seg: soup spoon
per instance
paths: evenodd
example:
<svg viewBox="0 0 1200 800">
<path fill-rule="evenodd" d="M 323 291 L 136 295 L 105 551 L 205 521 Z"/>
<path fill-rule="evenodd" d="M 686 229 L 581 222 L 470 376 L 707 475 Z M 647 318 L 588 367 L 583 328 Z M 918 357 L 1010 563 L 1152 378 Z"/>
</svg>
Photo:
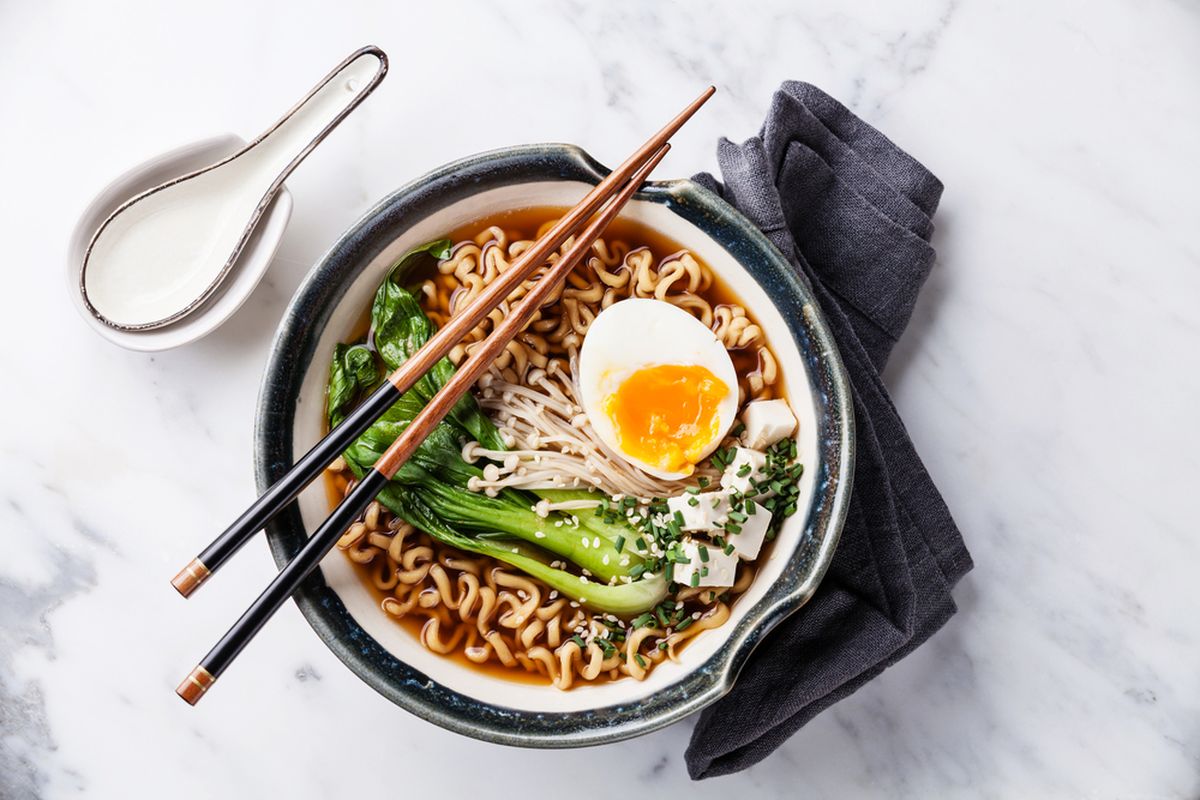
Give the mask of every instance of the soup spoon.
<svg viewBox="0 0 1200 800">
<path fill-rule="evenodd" d="M 350 55 L 265 133 L 239 151 L 221 161 L 140 193 L 117 208 L 98 228 L 87 247 L 80 276 L 80 290 L 87 309 L 104 324 L 125 331 L 149 330 L 169 325 L 203 306 L 230 272 L 268 206 L 294 168 L 381 82 L 387 71 L 387 56 L 376 47 L 366 47 Z"/>
</svg>

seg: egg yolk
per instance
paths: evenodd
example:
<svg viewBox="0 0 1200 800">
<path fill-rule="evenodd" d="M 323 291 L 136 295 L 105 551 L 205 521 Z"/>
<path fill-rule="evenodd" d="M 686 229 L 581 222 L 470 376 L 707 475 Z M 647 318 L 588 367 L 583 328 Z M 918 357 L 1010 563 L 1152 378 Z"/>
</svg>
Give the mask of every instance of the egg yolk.
<svg viewBox="0 0 1200 800">
<path fill-rule="evenodd" d="M 697 365 L 673 365 L 669 364 L 642 368 L 625 379 L 604 401 L 604 410 L 615 427 L 621 451 L 633 458 L 665 471 L 690 474 L 695 463 L 701 459 L 718 434 L 720 421 L 717 408 L 730 389 L 707 368 Z"/>
</svg>

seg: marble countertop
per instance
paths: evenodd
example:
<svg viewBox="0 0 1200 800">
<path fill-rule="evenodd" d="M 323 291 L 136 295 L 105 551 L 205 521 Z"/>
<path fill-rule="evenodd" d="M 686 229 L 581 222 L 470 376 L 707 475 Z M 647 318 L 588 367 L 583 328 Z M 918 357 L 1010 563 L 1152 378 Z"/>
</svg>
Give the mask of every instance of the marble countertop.
<svg viewBox="0 0 1200 800">
<path fill-rule="evenodd" d="M 0 430 L 0 797 L 241 797 L 428 796 L 446 783 L 462 796 L 506 796 L 535 780 L 549 797 L 582 792 L 601 774 L 608 794 L 714 797 L 1195 797 L 1200 788 L 1200 544 L 1195 519 L 1200 397 L 1200 239 L 1200 7 L 1186 2 L 998 4 L 964 0 L 921 4 L 661 3 L 412 4 L 357 1 L 326 5 L 213 1 L 184 12 L 165 4 L 0 3 L 0 232 L 6 254 L 0 318 L 3 425 Z M 708 81 L 721 92 L 678 138 L 661 176 L 715 168 L 715 138 L 753 135 L 779 80 L 801 77 L 833 93 L 931 167 L 947 184 L 934 241 L 941 257 L 886 377 L 912 435 L 962 529 L 978 566 L 955 590 L 961 612 L 924 647 L 803 729 L 773 756 L 741 775 L 689 785 L 682 759 L 690 723 L 604 749 L 552 753 L 506 749 L 454 736 L 388 705 L 337 661 L 289 604 L 203 705 L 190 710 L 173 695 L 175 683 L 275 571 L 262 540 L 245 549 L 215 588 L 185 604 L 166 580 L 251 498 L 251 417 L 270 336 L 293 289 L 323 249 L 376 199 L 436 164 L 497 145 L 542 140 L 574 141 L 611 163 Z M 213 336 L 158 356 L 121 351 L 88 331 L 69 304 L 61 266 L 71 225 L 94 191 L 144 157 L 217 132 L 254 135 L 348 52 L 372 42 L 391 55 L 389 80 L 289 180 L 296 210 L 273 269 L 245 307 Z"/>
</svg>

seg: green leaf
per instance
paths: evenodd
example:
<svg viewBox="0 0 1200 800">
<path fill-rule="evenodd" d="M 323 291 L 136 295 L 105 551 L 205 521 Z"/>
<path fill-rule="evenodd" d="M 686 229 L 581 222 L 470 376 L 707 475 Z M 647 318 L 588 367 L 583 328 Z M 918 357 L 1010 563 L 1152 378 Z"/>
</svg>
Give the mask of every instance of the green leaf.
<svg viewBox="0 0 1200 800">
<path fill-rule="evenodd" d="M 374 354 L 363 344 L 347 345 L 338 343 L 335 347 L 334 357 L 331 364 L 329 385 L 327 391 L 327 418 L 331 428 L 341 422 L 360 396 L 377 387 L 382 378 Z"/>
<path fill-rule="evenodd" d="M 345 451 L 344 456 L 352 467 L 356 466 L 363 472 L 369 469 L 412 422 L 424 406 L 424 401 L 410 390 L 402 396 Z M 470 478 L 482 474 L 481 470 L 461 458 L 461 434 L 444 421 L 436 426 L 414 453 L 410 461 L 426 472 L 465 488 Z M 395 479 L 405 480 L 407 463 Z"/>
<path fill-rule="evenodd" d="M 422 246 L 405 255 L 389 273 L 377 291 L 371 310 L 371 340 L 380 357 L 390 370 L 397 369 L 417 352 L 434 333 L 435 327 L 422 311 L 416 297 L 400 283 L 424 257 L 448 257 L 450 244 L 448 240 L 439 240 Z M 468 394 L 460 398 L 446 417 L 486 448 L 494 450 L 506 449 L 504 443 L 495 427 L 482 411 L 472 395 Z M 448 382 L 455 370 L 451 362 L 443 357 L 412 388 L 427 403 Z"/>
</svg>

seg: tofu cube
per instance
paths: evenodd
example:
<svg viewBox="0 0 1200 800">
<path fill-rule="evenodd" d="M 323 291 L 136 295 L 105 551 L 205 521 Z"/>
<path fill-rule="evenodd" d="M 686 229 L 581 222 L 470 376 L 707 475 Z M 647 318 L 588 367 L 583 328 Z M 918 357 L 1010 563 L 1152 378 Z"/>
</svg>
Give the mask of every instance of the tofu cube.
<svg viewBox="0 0 1200 800">
<path fill-rule="evenodd" d="M 721 486 L 726 490 L 739 492 L 747 496 L 759 496 L 768 497 L 774 494 L 768 490 L 757 494 L 751 485 L 751 479 L 760 480 L 764 477 L 766 457 L 764 452 L 740 446 L 735 448 L 735 454 L 733 460 L 725 470 L 720 481 Z"/>
<path fill-rule="evenodd" d="M 742 437 L 743 444 L 750 448 L 762 450 L 783 439 L 792 435 L 797 425 L 796 419 L 785 400 L 776 399 L 763 401 L 752 401 L 746 407 L 741 420 L 745 427 Z"/>
<path fill-rule="evenodd" d="M 714 491 L 700 494 L 685 494 L 667 499 L 669 513 L 673 515 L 678 511 L 683 520 L 682 529 L 688 531 L 710 531 L 722 528 L 730 510 L 729 491 Z"/>
<path fill-rule="evenodd" d="M 742 529 L 737 533 L 723 533 L 725 540 L 734 547 L 734 554 L 745 560 L 753 560 L 757 558 L 760 552 L 771 521 L 771 512 L 756 503 L 748 501 L 744 504 L 747 520 L 735 523 Z M 751 507 L 755 513 L 750 513 Z"/>
<path fill-rule="evenodd" d="M 689 559 L 688 563 L 675 563 L 673 569 L 673 581 L 689 587 L 695 574 L 698 587 L 729 587 L 735 583 L 738 560 L 735 554 L 726 555 L 720 548 L 710 544 L 706 544 L 687 538 L 680 543 L 680 549 Z M 701 554 L 701 547 L 704 547 L 707 560 Z"/>
</svg>

